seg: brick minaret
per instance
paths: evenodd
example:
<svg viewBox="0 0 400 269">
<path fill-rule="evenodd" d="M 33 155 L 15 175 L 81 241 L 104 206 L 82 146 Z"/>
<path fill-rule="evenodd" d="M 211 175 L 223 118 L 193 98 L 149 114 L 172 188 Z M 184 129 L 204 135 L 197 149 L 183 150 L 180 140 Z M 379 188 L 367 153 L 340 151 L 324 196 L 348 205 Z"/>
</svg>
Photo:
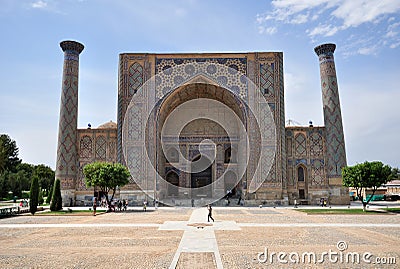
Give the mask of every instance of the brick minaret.
<svg viewBox="0 0 400 269">
<path fill-rule="evenodd" d="M 55 175 L 61 182 L 61 192 L 64 206 L 70 205 L 71 199 L 74 200 L 75 192 L 75 183 L 78 171 L 77 154 L 77 125 L 78 103 L 78 86 L 79 64 L 79 54 L 83 51 L 84 47 L 82 44 L 74 41 L 63 41 L 59 44 L 64 53 L 64 60 L 61 97 L 58 140 L 56 170 Z"/>
<path fill-rule="evenodd" d="M 324 122 L 326 131 L 326 140 L 327 160 L 326 158 L 327 175 L 330 182 L 341 177 L 341 168 L 346 166 L 346 155 L 342 121 L 338 87 L 334 59 L 334 53 L 336 46 L 335 44 L 322 44 L 314 49 L 319 58 L 321 83 L 323 103 Z"/>
</svg>

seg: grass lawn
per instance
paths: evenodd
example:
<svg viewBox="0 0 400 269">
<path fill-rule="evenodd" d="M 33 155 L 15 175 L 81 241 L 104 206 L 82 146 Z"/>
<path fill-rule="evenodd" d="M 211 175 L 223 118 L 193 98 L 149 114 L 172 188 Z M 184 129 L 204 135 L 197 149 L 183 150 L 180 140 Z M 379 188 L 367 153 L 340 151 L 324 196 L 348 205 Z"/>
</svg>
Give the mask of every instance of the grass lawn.
<svg viewBox="0 0 400 269">
<path fill-rule="evenodd" d="M 383 208 L 379 210 L 374 210 L 368 209 L 364 212 L 362 209 L 348 208 L 340 208 L 336 209 L 332 208 L 322 208 L 320 209 L 295 209 L 298 211 L 303 212 L 309 214 L 379 214 L 396 213 L 400 213 L 400 208 Z"/>
<path fill-rule="evenodd" d="M 400 214 L 400 208 L 383 208 L 383 210 L 393 213 Z"/>
<path fill-rule="evenodd" d="M 71 210 L 73 211 L 65 210 L 61 210 L 59 211 L 51 211 L 39 212 L 35 215 L 92 215 L 94 211 L 90 210 Z M 97 214 L 105 213 L 107 211 L 105 210 L 97 210 L 96 213 Z"/>
</svg>

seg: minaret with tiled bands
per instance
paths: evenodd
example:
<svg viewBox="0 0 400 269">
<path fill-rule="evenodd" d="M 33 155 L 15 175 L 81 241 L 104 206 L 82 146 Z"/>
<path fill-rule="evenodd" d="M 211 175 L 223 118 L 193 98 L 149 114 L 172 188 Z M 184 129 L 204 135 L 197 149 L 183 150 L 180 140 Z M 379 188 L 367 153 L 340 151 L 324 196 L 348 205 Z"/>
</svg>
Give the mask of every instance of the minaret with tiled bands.
<svg viewBox="0 0 400 269">
<path fill-rule="evenodd" d="M 326 165 L 329 182 L 333 179 L 337 178 L 341 178 L 341 168 L 346 166 L 346 157 L 344 136 L 340 104 L 338 86 L 335 67 L 334 56 L 334 52 L 336 48 L 336 44 L 322 44 L 314 49 L 319 58 L 321 83 L 323 104 L 324 121 L 326 133 L 326 148 L 327 152 Z"/>
<path fill-rule="evenodd" d="M 64 206 L 70 205 L 71 201 L 74 201 L 75 191 L 75 183 L 78 171 L 77 146 L 77 126 L 78 104 L 78 87 L 79 65 L 79 54 L 83 51 L 84 47 L 82 44 L 74 41 L 63 41 L 59 44 L 64 53 L 64 60 L 61 97 L 58 140 L 56 168 L 55 177 L 61 181 L 61 192 Z"/>
</svg>

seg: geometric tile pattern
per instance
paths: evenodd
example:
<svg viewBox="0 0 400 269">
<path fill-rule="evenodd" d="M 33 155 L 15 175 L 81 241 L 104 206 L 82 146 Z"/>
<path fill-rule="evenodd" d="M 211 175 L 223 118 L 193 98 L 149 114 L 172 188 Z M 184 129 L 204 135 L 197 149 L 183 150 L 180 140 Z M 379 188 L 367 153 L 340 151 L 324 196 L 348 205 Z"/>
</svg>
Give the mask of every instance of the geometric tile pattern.
<svg viewBox="0 0 400 269">
<path fill-rule="evenodd" d="M 75 182 L 78 168 L 77 161 L 77 122 L 78 100 L 78 84 L 79 62 L 79 54 L 83 49 L 83 45 L 73 41 L 64 41 L 59 44 L 64 52 L 64 59 L 63 74 L 61 98 L 60 110 L 59 127 L 56 169 L 56 178 L 60 179 L 61 187 L 63 189 L 75 189 Z"/>
<path fill-rule="evenodd" d="M 311 185 L 325 185 L 324 178 L 324 160 L 318 159 L 312 159 L 311 162 Z"/>
<path fill-rule="evenodd" d="M 128 106 L 133 96 L 137 91 L 144 83 L 144 68 L 139 62 L 135 62 L 128 67 L 127 73 L 123 76 L 125 81 L 128 81 L 127 85 L 127 89 L 124 90 L 124 87 L 120 87 L 120 91 L 118 94 L 118 118 L 117 122 L 118 128 L 117 133 L 118 131 L 117 137 L 118 135 L 117 144 L 117 154 L 118 162 L 124 163 L 123 159 L 122 148 L 122 128 L 125 115 Z M 123 69 L 120 67 L 121 71 Z"/>
<path fill-rule="evenodd" d="M 268 96 L 273 97 L 274 95 L 274 63 L 270 63 L 272 64 L 260 64 L 260 88 L 264 96 Z"/>
<path fill-rule="evenodd" d="M 298 169 L 301 165 L 304 171 L 305 183 L 305 189 L 312 188 L 317 189 L 326 188 L 327 184 L 326 175 L 326 165 L 325 154 L 326 150 L 325 143 L 325 127 L 287 127 L 286 132 L 287 172 L 287 182 L 289 186 L 294 186 L 295 190 L 300 187 L 296 187 L 297 177 L 299 171 Z M 292 138 L 294 135 L 294 142 L 292 142 Z M 289 149 L 294 146 L 294 150 Z"/>
<path fill-rule="evenodd" d="M 77 138 L 79 142 L 77 146 L 79 150 L 79 157 L 78 162 L 79 166 L 78 173 L 76 179 L 76 190 L 87 191 L 95 190 L 92 188 L 86 188 L 84 176 L 82 172 L 83 167 L 87 164 L 97 161 L 104 161 L 113 163 L 117 162 L 116 153 L 117 145 L 116 140 L 117 130 L 114 128 L 103 127 L 105 128 L 85 129 L 78 129 Z"/>
<path fill-rule="evenodd" d="M 324 122 L 326 130 L 327 165 L 327 171 L 328 177 L 341 177 L 341 168 L 346 166 L 346 161 L 345 146 L 339 97 L 339 94 L 336 75 L 334 58 L 333 54 L 336 46 L 332 44 L 325 44 L 327 45 L 320 46 L 315 49 L 316 52 L 319 57 L 322 94 L 324 117 Z"/>
<path fill-rule="evenodd" d="M 323 156 L 323 143 L 322 136 L 317 132 L 313 132 L 309 135 L 310 147 L 310 155 L 315 156 Z"/>
<path fill-rule="evenodd" d="M 107 147 L 106 138 L 105 140 L 104 136 L 100 136 L 96 137 L 96 159 L 105 160 L 106 158 L 106 145 Z"/>
<path fill-rule="evenodd" d="M 296 156 L 301 156 L 306 154 L 306 137 L 302 134 L 298 134 L 295 138 L 295 148 Z"/>
<path fill-rule="evenodd" d="M 82 137 L 80 141 L 80 148 L 79 152 L 80 154 L 80 158 L 91 158 L 92 156 L 92 139 L 88 136 L 86 135 Z"/>
<path fill-rule="evenodd" d="M 87 189 L 86 185 L 83 172 L 83 167 L 87 164 L 85 163 L 83 164 L 81 163 L 79 168 L 77 180 L 76 185 L 76 189 L 82 191 L 88 190 L 88 187 Z"/>
<path fill-rule="evenodd" d="M 156 72 L 157 76 L 156 81 L 156 95 L 157 99 L 161 99 L 164 95 L 183 83 L 200 74 L 206 76 L 231 90 L 237 95 L 243 98 L 247 98 L 247 85 L 246 81 L 247 67 L 247 62 L 246 58 L 190 58 L 184 59 L 180 58 L 174 59 L 156 58 Z M 237 74 L 239 71 L 242 75 L 238 78 Z"/>
<path fill-rule="evenodd" d="M 140 87 L 142 86 L 143 82 L 143 68 L 139 63 L 135 62 L 129 69 L 129 92 L 130 96 L 133 96 Z"/>
</svg>

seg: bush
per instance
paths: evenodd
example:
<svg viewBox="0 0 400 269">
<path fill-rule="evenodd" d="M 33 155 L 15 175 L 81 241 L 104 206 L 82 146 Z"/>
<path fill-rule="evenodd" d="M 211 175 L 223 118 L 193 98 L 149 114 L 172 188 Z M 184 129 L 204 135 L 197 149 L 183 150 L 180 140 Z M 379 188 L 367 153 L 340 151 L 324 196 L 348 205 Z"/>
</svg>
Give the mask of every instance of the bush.
<svg viewBox="0 0 400 269">
<path fill-rule="evenodd" d="M 54 185 L 54 187 L 52 193 L 52 197 L 50 206 L 50 210 L 53 211 L 58 211 L 62 209 L 62 201 L 60 185 L 60 180 L 58 179 L 56 179 Z"/>
</svg>

